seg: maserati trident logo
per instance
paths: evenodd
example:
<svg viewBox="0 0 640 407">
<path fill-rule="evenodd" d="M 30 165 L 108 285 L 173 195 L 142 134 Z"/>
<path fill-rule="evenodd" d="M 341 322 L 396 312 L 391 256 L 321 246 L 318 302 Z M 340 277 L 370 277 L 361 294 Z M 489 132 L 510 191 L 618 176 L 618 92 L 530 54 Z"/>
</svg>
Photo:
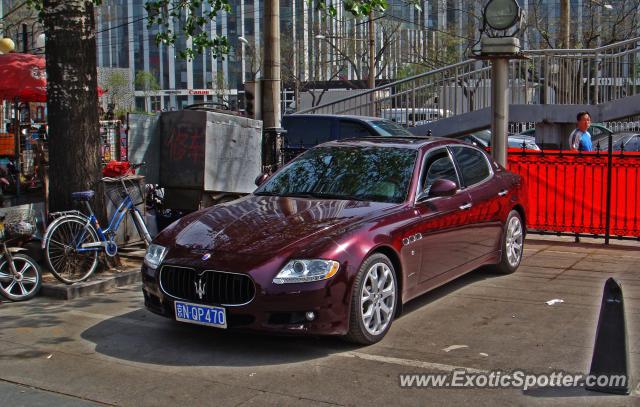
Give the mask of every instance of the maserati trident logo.
<svg viewBox="0 0 640 407">
<path fill-rule="evenodd" d="M 204 284 L 203 283 L 203 278 L 199 277 L 197 281 L 194 281 L 195 289 L 198 296 L 200 300 L 202 300 L 205 294 L 206 285 Z"/>
</svg>

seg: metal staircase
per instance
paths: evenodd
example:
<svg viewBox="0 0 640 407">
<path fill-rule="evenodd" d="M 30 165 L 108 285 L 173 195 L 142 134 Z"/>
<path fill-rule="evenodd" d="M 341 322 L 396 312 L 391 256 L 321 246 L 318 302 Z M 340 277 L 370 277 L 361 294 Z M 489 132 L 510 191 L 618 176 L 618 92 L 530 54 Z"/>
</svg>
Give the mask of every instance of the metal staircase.
<svg viewBox="0 0 640 407">
<path fill-rule="evenodd" d="M 509 101 L 512 105 L 598 105 L 633 97 L 636 113 L 640 115 L 640 103 L 635 103 L 640 95 L 640 37 L 594 49 L 556 49 L 523 51 L 525 59 L 510 60 L 509 69 Z M 301 111 L 296 113 L 367 115 L 388 118 L 410 127 L 420 126 L 450 118 L 476 117 L 483 110 L 491 107 L 491 71 L 488 61 L 467 60 L 462 62 L 391 83 L 356 95 Z"/>
</svg>

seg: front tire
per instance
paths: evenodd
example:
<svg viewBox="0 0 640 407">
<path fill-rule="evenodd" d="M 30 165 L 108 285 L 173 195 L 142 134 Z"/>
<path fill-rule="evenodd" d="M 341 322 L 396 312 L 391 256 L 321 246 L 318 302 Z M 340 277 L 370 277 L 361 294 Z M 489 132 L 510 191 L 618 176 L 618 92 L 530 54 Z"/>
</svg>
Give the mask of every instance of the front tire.
<svg viewBox="0 0 640 407">
<path fill-rule="evenodd" d="M 26 255 L 17 253 L 12 255 L 14 265 L 19 275 L 17 276 L 13 275 L 10 269 L 7 259 L 3 256 L 0 266 L 0 294 L 8 299 L 12 301 L 22 301 L 30 299 L 37 295 L 41 287 L 42 279 L 42 273 L 38 264 L 31 258 Z"/>
<path fill-rule="evenodd" d="M 511 274 L 518 268 L 522 260 L 524 245 L 524 227 L 521 216 L 516 210 L 512 210 L 509 214 L 505 223 L 505 229 L 503 234 L 501 262 L 493 267 L 495 271 L 502 274 Z"/>
<path fill-rule="evenodd" d="M 381 253 L 375 253 L 367 258 L 363 263 L 355 279 L 352 290 L 351 310 L 349 324 L 349 330 L 345 338 L 352 342 L 368 345 L 380 341 L 386 334 L 390 327 L 395 316 L 399 294 L 395 270 L 389 259 Z"/>
<path fill-rule="evenodd" d="M 98 262 L 98 250 L 80 252 L 76 250 L 81 244 L 98 242 L 97 234 L 94 228 L 84 219 L 80 217 L 68 217 L 57 220 L 51 224 L 51 231 L 47 233 L 45 248 L 45 255 L 49 269 L 57 279 L 67 284 L 83 281 L 89 277 L 96 269 Z"/>
</svg>

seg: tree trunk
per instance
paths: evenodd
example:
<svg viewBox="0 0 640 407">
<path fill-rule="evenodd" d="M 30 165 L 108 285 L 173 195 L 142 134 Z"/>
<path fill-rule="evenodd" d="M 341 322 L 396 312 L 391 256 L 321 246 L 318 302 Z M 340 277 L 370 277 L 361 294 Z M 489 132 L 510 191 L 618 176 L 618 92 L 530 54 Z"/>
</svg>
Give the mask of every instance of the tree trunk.
<svg viewBox="0 0 640 407">
<path fill-rule="evenodd" d="M 104 209 L 101 183 L 97 182 L 101 178 L 100 137 L 99 133 L 96 61 L 95 23 L 92 3 L 80 0 L 44 0 L 44 24 L 47 37 L 46 54 L 48 124 L 49 124 L 50 197 L 49 207 L 53 211 L 67 210 L 72 209 L 71 192 L 96 189 L 96 197 L 92 205 L 98 217 L 104 219 Z"/>
</svg>

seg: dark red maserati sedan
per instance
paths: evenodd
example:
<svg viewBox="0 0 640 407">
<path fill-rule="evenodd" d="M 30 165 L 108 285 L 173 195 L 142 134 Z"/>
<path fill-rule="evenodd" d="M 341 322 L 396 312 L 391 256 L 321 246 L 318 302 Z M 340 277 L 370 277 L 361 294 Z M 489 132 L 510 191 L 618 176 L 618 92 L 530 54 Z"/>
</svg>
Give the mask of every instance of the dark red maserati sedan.
<svg viewBox="0 0 640 407">
<path fill-rule="evenodd" d="M 520 178 L 497 164 L 481 149 L 450 139 L 408 137 L 353 139 L 326 143 L 309 150 L 268 178 L 258 177 L 259 187 L 254 193 L 235 201 L 198 211 L 182 218 L 159 234 L 147 251 L 142 271 L 145 305 L 151 311 L 179 321 L 221 328 L 243 328 L 267 331 L 341 335 L 355 342 L 369 344 L 381 340 L 406 302 L 465 273 L 484 265 L 492 265 L 498 272 L 509 273 L 517 269 L 522 258 L 525 228 L 525 217 Z"/>
</svg>

